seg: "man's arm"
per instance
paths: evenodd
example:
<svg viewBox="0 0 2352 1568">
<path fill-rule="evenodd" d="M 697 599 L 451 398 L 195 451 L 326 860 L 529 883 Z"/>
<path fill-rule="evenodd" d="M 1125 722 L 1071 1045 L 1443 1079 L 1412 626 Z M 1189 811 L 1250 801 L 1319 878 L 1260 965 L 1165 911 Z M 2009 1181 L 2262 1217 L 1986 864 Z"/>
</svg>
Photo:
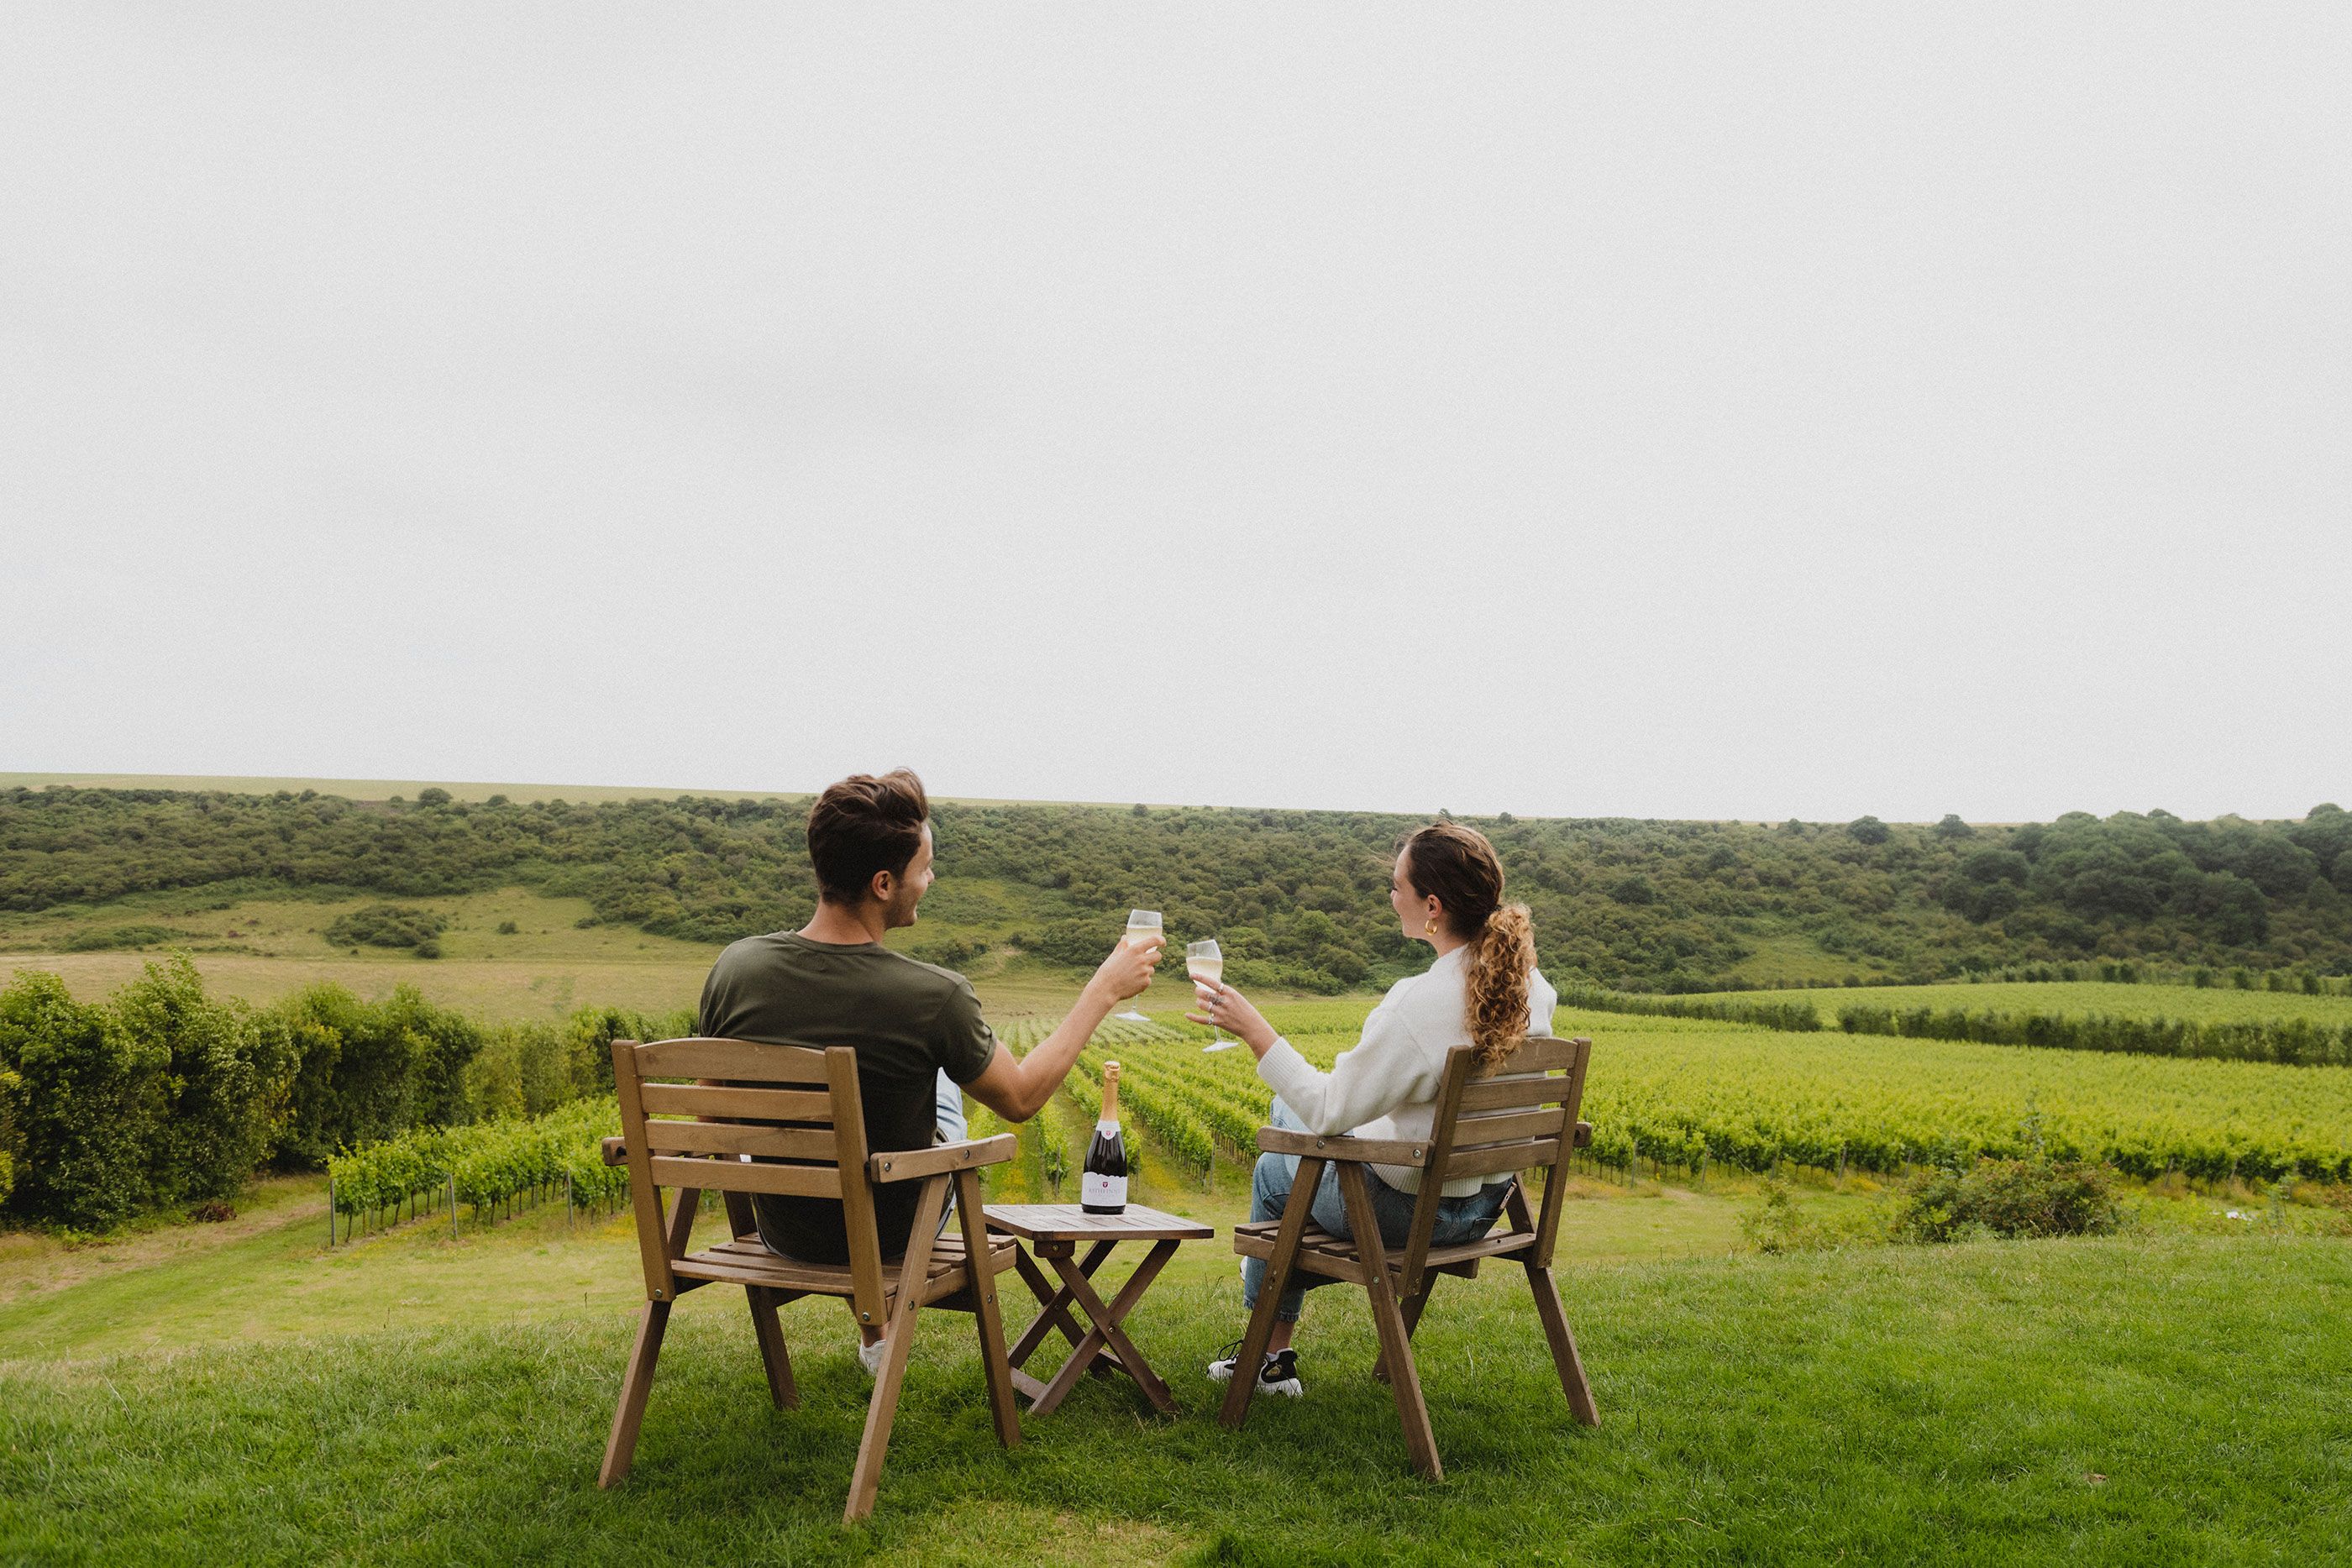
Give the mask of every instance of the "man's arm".
<svg viewBox="0 0 2352 1568">
<path fill-rule="evenodd" d="M 963 1086 L 974 1099 L 1008 1123 L 1023 1123 L 1042 1108 L 1057 1090 L 1095 1030 L 1115 1006 L 1146 989 L 1162 949 L 1160 942 L 1133 948 L 1122 942 L 1091 977 L 1074 1009 L 1046 1040 L 1016 1059 L 1001 1042 L 982 1074 Z"/>
</svg>

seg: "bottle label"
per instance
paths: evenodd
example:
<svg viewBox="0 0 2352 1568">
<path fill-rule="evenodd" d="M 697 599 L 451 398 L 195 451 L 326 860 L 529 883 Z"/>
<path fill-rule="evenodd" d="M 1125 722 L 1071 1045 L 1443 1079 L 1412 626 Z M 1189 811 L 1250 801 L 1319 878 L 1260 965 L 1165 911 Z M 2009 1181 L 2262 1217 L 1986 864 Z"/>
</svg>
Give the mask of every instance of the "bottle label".
<svg viewBox="0 0 2352 1568">
<path fill-rule="evenodd" d="M 1123 1207 L 1127 1200 L 1128 1177 L 1121 1176 L 1114 1176 L 1089 1172 L 1083 1175 L 1082 1201 L 1084 1205 L 1100 1207 Z"/>
</svg>

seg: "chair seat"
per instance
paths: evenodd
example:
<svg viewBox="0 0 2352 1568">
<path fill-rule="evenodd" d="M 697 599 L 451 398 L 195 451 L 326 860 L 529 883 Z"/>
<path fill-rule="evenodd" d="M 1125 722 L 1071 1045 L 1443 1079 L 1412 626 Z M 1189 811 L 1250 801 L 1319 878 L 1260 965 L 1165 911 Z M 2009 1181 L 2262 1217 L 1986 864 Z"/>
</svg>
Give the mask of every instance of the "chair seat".
<svg viewBox="0 0 2352 1568">
<path fill-rule="evenodd" d="M 682 1279 L 756 1286 L 795 1293 L 850 1297 L 856 1292 L 850 1266 L 814 1264 L 777 1255 L 766 1249 L 757 1238 L 738 1238 L 673 1261 L 672 1273 Z M 969 1282 L 966 1247 L 961 1235 L 951 1231 L 935 1240 L 926 1270 L 921 1304 L 929 1305 L 966 1288 Z M 1013 1265 L 1017 1243 L 1015 1238 L 990 1236 L 986 1264 L 992 1275 Z M 901 1284 L 902 1262 L 893 1261 L 882 1265 L 885 1295 L 895 1295 Z"/>
<path fill-rule="evenodd" d="M 1530 1249 L 1538 1239 L 1533 1233 L 1507 1231 L 1454 1246 L 1429 1248 L 1425 1267 L 1430 1270 L 1473 1278 L 1481 1260 Z M 1337 1280 L 1362 1284 L 1363 1272 L 1355 1243 L 1310 1226 L 1302 1233 L 1296 1267 Z M 1280 1226 L 1278 1219 L 1241 1223 L 1234 1228 L 1234 1250 L 1242 1256 L 1270 1260 Z M 1389 1248 L 1388 1272 L 1402 1275 L 1402 1250 Z"/>
</svg>

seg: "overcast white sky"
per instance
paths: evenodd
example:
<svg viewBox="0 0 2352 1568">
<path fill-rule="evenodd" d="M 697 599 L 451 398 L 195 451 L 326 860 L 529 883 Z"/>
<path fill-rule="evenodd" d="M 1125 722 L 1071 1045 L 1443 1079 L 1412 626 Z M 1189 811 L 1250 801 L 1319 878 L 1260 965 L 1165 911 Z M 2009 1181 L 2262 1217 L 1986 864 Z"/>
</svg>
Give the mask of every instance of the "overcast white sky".
<svg viewBox="0 0 2352 1568">
<path fill-rule="evenodd" d="M 0 768 L 470 779 L 793 789 L 904 761 L 946 795 L 1658 816 L 2021 820 L 2076 809 L 2294 815 L 2352 785 L 2352 8 L 2344 5 L 845 7 L 121 5 L 79 1 L 0 13 Z"/>
</svg>

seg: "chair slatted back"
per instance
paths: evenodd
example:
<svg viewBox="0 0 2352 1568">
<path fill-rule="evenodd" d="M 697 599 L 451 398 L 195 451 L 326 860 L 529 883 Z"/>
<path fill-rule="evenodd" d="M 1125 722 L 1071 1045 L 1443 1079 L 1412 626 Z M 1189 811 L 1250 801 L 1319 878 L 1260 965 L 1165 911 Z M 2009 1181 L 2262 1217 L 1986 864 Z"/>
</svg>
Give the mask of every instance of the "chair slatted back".
<svg viewBox="0 0 2352 1568">
<path fill-rule="evenodd" d="M 844 1046 L 822 1050 L 727 1040 L 691 1038 L 642 1043 L 623 1039 L 613 1041 L 615 1081 L 649 1299 L 670 1301 L 677 1293 L 671 1261 L 685 1255 L 700 1192 L 787 1195 L 838 1200 L 843 1204 L 856 1306 L 862 1321 L 878 1323 L 886 1319 L 882 1272 L 855 1052 Z M 675 1188 L 675 1208 L 666 1218 L 658 1192 Z"/>
<path fill-rule="evenodd" d="M 1538 1266 L 1549 1267 L 1563 1190 L 1555 1167 L 1572 1149 L 1591 1050 L 1590 1038 L 1528 1037 L 1492 1069 L 1478 1067 L 1475 1044 L 1452 1050 L 1434 1112 L 1423 1181 L 1402 1263 L 1401 1294 L 1408 1298 L 1419 1293 L 1443 1188 L 1446 1181 L 1495 1176 L 1541 1168 L 1546 1174 L 1543 1203 L 1533 1255 Z"/>
</svg>

